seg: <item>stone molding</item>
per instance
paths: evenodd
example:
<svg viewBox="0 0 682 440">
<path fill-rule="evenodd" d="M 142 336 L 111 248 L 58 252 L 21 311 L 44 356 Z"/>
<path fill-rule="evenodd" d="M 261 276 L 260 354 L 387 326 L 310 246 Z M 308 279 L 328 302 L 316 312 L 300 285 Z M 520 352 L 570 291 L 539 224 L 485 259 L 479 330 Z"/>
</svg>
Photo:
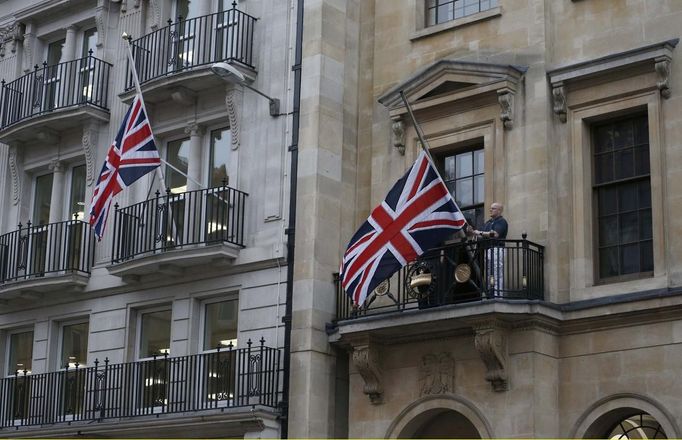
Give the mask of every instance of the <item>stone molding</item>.
<svg viewBox="0 0 682 440">
<path fill-rule="evenodd" d="M 378 404 L 382 403 L 383 389 L 381 374 L 379 346 L 376 342 L 368 339 L 353 345 L 352 360 L 353 364 L 365 382 L 363 392 L 367 394 L 372 404 Z"/>
<path fill-rule="evenodd" d="M 237 150 L 240 145 L 240 131 L 241 113 L 243 98 L 243 90 L 241 87 L 234 85 L 227 85 L 226 90 L 225 101 L 231 133 L 231 144 L 232 150 Z"/>
<path fill-rule="evenodd" d="M 392 144 L 398 151 L 401 155 L 405 155 L 405 125 L 404 121 L 402 117 L 393 117 L 391 126 L 391 134 Z"/>
<path fill-rule="evenodd" d="M 58 159 L 52 159 L 48 165 L 48 169 L 54 173 L 64 173 L 65 169 L 65 166 L 63 162 Z"/>
<path fill-rule="evenodd" d="M 430 353 L 423 356 L 420 366 L 420 395 L 455 393 L 455 362 L 449 352 L 442 352 L 437 354 Z"/>
<path fill-rule="evenodd" d="M 81 141 L 86 161 L 86 181 L 88 186 L 91 186 L 94 180 L 95 166 L 95 152 L 98 140 L 98 127 L 96 123 L 91 123 L 84 127 Z"/>
<path fill-rule="evenodd" d="M 501 110 L 500 118 L 503 123 L 505 129 L 513 129 L 514 98 L 514 94 L 507 90 L 498 90 L 498 101 L 500 105 Z"/>
<path fill-rule="evenodd" d="M 187 125 L 184 129 L 184 133 L 191 136 L 201 136 L 203 135 L 205 131 L 205 127 L 202 125 L 200 125 L 193 121 L 187 123 Z"/>
<path fill-rule="evenodd" d="M 20 151 L 19 153 L 19 148 L 16 144 L 10 146 L 9 151 L 9 165 L 11 177 L 12 191 L 12 199 L 13 205 L 17 205 L 20 201 L 21 187 L 20 172 L 18 166 Z"/>
<path fill-rule="evenodd" d="M 509 382 L 507 365 L 508 361 L 508 328 L 502 321 L 495 319 L 488 319 L 473 323 L 475 335 L 474 343 L 477 350 L 486 367 L 486 380 L 491 383 L 493 390 L 497 392 L 506 391 L 509 389 Z"/>
<path fill-rule="evenodd" d="M 107 0 L 99 0 L 96 8 L 95 19 L 96 26 L 97 32 L 97 38 L 96 47 L 100 49 L 103 47 L 104 40 L 104 36 L 106 32 L 106 18 L 109 12 Z"/>
<path fill-rule="evenodd" d="M 553 69 L 548 70 L 547 74 L 552 91 L 553 111 L 562 122 L 566 122 L 566 83 L 583 81 L 598 76 L 612 75 L 617 72 L 627 71 L 642 66 L 649 66 L 656 72 L 657 80 L 655 86 L 659 91 L 662 97 L 666 99 L 671 96 L 669 79 L 672 54 L 680 39 L 673 39 L 635 49 L 608 55 L 603 57 Z"/>
</svg>

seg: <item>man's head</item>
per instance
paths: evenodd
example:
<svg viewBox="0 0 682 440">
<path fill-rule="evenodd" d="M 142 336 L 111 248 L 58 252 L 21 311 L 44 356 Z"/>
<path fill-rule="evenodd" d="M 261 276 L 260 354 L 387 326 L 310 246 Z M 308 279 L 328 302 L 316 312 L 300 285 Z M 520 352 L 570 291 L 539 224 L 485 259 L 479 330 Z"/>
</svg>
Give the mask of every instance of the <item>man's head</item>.
<svg viewBox="0 0 682 440">
<path fill-rule="evenodd" d="M 491 218 L 496 218 L 502 215 L 503 210 L 503 206 L 501 203 L 495 202 L 491 204 L 490 209 L 489 208 Z"/>
</svg>

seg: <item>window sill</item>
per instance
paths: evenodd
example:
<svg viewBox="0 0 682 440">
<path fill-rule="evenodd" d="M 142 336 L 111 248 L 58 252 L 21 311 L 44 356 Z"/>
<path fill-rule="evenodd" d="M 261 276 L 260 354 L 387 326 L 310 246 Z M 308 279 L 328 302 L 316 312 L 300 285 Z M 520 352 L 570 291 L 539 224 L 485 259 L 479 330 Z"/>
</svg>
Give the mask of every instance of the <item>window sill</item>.
<svg viewBox="0 0 682 440">
<path fill-rule="evenodd" d="M 434 34 L 457 28 L 481 21 L 491 19 L 502 15 L 502 10 L 500 6 L 488 10 L 435 25 L 423 28 L 412 33 L 409 37 L 411 41 L 417 40 Z"/>
</svg>

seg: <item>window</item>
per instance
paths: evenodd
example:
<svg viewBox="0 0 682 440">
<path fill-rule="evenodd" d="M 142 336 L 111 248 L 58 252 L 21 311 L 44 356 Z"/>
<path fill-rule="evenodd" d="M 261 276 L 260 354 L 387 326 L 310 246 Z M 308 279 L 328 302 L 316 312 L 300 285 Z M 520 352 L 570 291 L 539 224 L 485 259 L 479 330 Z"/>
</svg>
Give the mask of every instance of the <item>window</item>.
<svg viewBox="0 0 682 440">
<path fill-rule="evenodd" d="M 10 376 L 14 375 L 16 372 L 30 374 L 32 367 L 33 339 L 33 331 L 11 332 L 8 337 L 8 352 L 7 375 Z"/>
<path fill-rule="evenodd" d="M 182 171 L 185 175 L 182 174 L 169 166 L 166 167 L 166 184 L 174 194 L 185 192 L 187 191 L 187 180 L 186 176 L 188 169 L 189 154 L 190 146 L 190 140 L 187 138 L 168 142 L 167 147 L 167 162 L 178 170 Z"/>
<path fill-rule="evenodd" d="M 142 359 L 149 358 L 160 355 L 170 354 L 171 310 L 160 310 L 141 314 L 140 319 L 140 333 L 138 358 Z"/>
<path fill-rule="evenodd" d="M 653 272 L 653 251 L 648 122 L 647 114 L 618 120 L 593 126 L 592 130 L 593 148 L 593 189 L 596 199 L 596 210 L 598 245 L 598 273 L 601 280 L 633 274 L 649 274 Z"/>
<path fill-rule="evenodd" d="M 431 26 L 474 14 L 491 9 L 498 6 L 498 0 L 427 0 L 426 5 L 426 25 Z"/>
<path fill-rule="evenodd" d="M 69 219 L 74 219 L 85 220 L 84 212 L 86 181 L 86 169 L 85 165 L 80 165 L 72 168 L 71 175 L 71 185 L 69 199 Z"/>
<path fill-rule="evenodd" d="M 209 179 L 209 187 L 218 187 L 223 185 L 223 180 L 228 181 L 229 175 L 228 173 L 231 148 L 231 132 L 229 128 L 222 128 L 212 131 L 210 136 Z"/>
<path fill-rule="evenodd" d="M 53 181 L 53 174 L 44 174 L 46 175 L 37 176 L 35 180 L 34 205 L 33 208 L 33 225 L 44 225 L 49 223 L 51 198 Z"/>
<path fill-rule="evenodd" d="M 220 347 L 227 347 L 231 345 L 236 347 L 237 341 L 238 307 L 238 300 L 230 300 L 219 302 L 209 303 L 205 305 L 204 327 L 203 350 L 211 350 Z"/>
<path fill-rule="evenodd" d="M 84 31 L 82 43 L 80 72 L 81 76 L 81 100 L 88 101 L 93 98 L 95 75 L 94 76 L 95 60 L 89 57 L 96 55 L 97 31 L 95 27 Z"/>
<path fill-rule="evenodd" d="M 443 157 L 443 166 L 444 170 L 443 177 L 447 186 L 460 209 L 470 225 L 476 228 L 481 227 L 484 222 L 484 200 L 485 196 L 484 155 L 483 147 L 470 151 Z"/>
<path fill-rule="evenodd" d="M 80 367 L 86 365 L 88 344 L 89 326 L 88 322 L 62 325 L 62 333 L 60 361 L 60 367 L 75 368 L 77 364 Z"/>
<path fill-rule="evenodd" d="M 142 313 L 139 318 L 139 345 L 138 358 L 146 361 L 139 364 L 138 375 L 138 386 L 137 391 L 141 396 L 141 407 L 146 408 L 164 407 L 168 402 L 169 362 L 165 357 L 170 354 L 171 310 L 160 310 Z"/>
<path fill-rule="evenodd" d="M 640 413 L 623 419 L 614 424 L 612 428 L 608 430 L 604 438 L 615 440 L 642 439 L 664 439 L 668 438 L 660 423 L 655 418 L 648 414 L 644 413 Z"/>
<path fill-rule="evenodd" d="M 48 46 L 46 60 L 47 58 L 47 67 L 44 76 L 45 86 L 46 92 L 43 110 L 51 110 L 58 106 L 57 100 L 64 99 L 64 97 L 60 97 L 58 92 L 60 79 L 61 70 L 59 64 L 64 61 L 64 54 L 63 50 L 65 45 L 65 39 L 63 39 L 49 44 Z"/>
</svg>

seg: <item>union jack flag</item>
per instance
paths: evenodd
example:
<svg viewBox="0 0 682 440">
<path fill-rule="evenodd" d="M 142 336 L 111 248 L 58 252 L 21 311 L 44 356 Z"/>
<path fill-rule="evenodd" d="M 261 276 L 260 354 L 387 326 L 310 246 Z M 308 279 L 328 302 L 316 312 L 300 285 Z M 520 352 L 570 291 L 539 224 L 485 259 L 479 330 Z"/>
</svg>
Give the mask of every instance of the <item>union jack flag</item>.
<svg viewBox="0 0 682 440">
<path fill-rule="evenodd" d="M 466 223 L 465 219 L 427 155 L 423 150 L 413 165 L 399 181 L 395 184 L 381 204 L 374 209 L 369 217 L 352 238 L 344 255 L 340 271 L 340 282 L 348 295 L 356 305 L 362 305 L 369 292 L 373 291 L 379 284 L 401 268 L 428 250 L 436 246 L 447 238 L 449 234 L 463 227 Z"/>
<path fill-rule="evenodd" d="M 99 240 L 103 235 L 110 206 L 114 196 L 140 178 L 160 165 L 160 157 L 153 138 L 152 130 L 143 106 L 141 98 L 138 94 L 134 99 L 108 152 L 91 200 L 90 223 Z"/>
</svg>

